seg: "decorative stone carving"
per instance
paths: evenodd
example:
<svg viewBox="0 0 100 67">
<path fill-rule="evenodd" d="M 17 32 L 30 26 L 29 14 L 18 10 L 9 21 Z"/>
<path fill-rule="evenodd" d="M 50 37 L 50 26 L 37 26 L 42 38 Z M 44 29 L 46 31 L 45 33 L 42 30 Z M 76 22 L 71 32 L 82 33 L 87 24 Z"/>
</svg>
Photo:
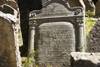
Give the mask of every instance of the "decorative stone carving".
<svg viewBox="0 0 100 67">
<path fill-rule="evenodd" d="M 44 5 L 42 10 L 35 10 L 31 12 L 30 13 L 30 19 L 29 26 L 30 24 L 29 33 L 29 48 L 28 53 L 30 54 L 34 49 L 37 50 L 38 50 L 36 58 L 35 58 L 39 66 L 40 67 L 42 67 L 42 65 L 48 64 L 53 67 L 63 67 L 63 66 L 67 67 L 70 62 L 70 53 L 74 51 L 76 49 L 80 51 L 84 51 L 84 13 L 83 8 L 79 7 L 73 8 L 73 9 L 69 7 L 68 2 L 61 0 L 51 0 L 47 2 Z M 79 48 L 81 49 L 78 49 Z"/>
<path fill-rule="evenodd" d="M 5 13 L 9 13 L 13 15 L 18 18 L 20 18 L 19 15 L 19 9 L 17 4 L 15 0 L 11 0 L 13 1 L 9 0 L 5 1 L 7 0 L 0 0 L 0 11 L 4 12 Z"/>
</svg>

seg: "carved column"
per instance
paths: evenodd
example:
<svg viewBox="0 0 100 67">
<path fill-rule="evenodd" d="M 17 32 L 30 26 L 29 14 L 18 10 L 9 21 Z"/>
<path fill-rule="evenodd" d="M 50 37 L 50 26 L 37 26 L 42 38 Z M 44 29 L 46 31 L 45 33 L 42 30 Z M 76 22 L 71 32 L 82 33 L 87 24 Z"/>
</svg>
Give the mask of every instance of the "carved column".
<svg viewBox="0 0 100 67">
<path fill-rule="evenodd" d="M 78 37 L 79 35 L 78 40 L 78 44 L 77 48 L 78 46 L 78 51 L 85 52 L 85 46 L 83 45 L 85 45 L 84 41 L 85 43 L 84 38 L 84 22 L 83 18 L 77 18 L 78 26 Z"/>
</svg>

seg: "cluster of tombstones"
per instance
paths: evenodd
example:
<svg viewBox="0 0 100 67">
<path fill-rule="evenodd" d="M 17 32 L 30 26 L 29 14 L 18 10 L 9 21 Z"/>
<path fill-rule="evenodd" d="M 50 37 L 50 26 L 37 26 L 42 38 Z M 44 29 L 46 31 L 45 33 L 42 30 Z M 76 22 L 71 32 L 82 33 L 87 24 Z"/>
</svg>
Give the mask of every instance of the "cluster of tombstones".
<svg viewBox="0 0 100 67">
<path fill-rule="evenodd" d="M 100 51 L 100 44 L 99 46 L 100 35 L 99 30 L 100 32 L 100 19 L 98 20 L 86 38 L 85 37 L 85 13 L 84 2 L 83 2 L 80 0 L 77 1 L 83 6 L 81 7 L 73 7 L 74 4 L 71 4 L 72 1 L 71 0 L 67 2 L 64 0 L 52 0 L 45 2 L 45 0 L 43 0 L 43 8 L 40 10 L 34 10 L 30 12 L 29 17 L 29 41 L 28 48 L 29 48 L 28 52 L 29 54 L 31 53 L 33 49 L 38 51 L 35 58 L 38 66 L 41 67 L 43 67 L 43 65 L 49 65 L 53 67 L 99 67 L 100 65 L 100 53 L 95 53 Z M 21 67 L 21 59 L 19 50 L 19 46 L 18 33 L 20 29 L 20 23 L 19 10 L 17 5 L 15 1 L 6 1 L 0 0 L 0 67 Z M 86 46 L 85 44 L 85 40 L 87 41 Z M 70 4 L 73 8 L 72 8 L 68 5 Z M 87 0 L 88 1 L 87 4 L 91 3 Z M 86 49 L 87 51 L 89 53 L 86 53 Z M 97 5 L 99 3 L 98 1 Z M 90 8 L 89 10 L 91 10 Z"/>
</svg>

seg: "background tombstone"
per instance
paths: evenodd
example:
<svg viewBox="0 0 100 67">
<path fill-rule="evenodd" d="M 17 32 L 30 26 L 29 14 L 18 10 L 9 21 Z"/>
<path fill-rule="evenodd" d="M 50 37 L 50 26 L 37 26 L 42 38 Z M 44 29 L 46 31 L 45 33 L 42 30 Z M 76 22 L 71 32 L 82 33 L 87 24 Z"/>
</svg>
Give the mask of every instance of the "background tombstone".
<svg viewBox="0 0 100 67">
<path fill-rule="evenodd" d="M 93 1 L 91 0 L 83 0 L 86 7 L 86 11 L 96 12 L 95 11 L 95 6 Z"/>
<path fill-rule="evenodd" d="M 70 7 L 83 7 L 85 11 L 85 5 L 83 1 L 84 0 L 63 0 L 66 1 L 70 4 Z M 43 3 L 47 1 L 51 1 L 49 0 L 42 0 Z"/>
<path fill-rule="evenodd" d="M 10 14 L 7 14 L 0 12 L 0 67 L 21 67 L 21 61 L 19 49 L 18 33 L 18 27 L 17 26 L 18 22 L 17 18 Z"/>
<path fill-rule="evenodd" d="M 95 23 L 93 27 L 89 33 L 86 38 L 87 44 L 87 51 L 90 52 L 100 52 L 100 17 L 99 20 Z"/>
<path fill-rule="evenodd" d="M 96 3 L 96 7 L 95 14 L 98 15 L 100 14 L 100 0 Z"/>
<path fill-rule="evenodd" d="M 82 8 L 80 7 L 71 9 L 70 7 L 69 9 L 68 3 L 64 1 L 60 0 L 51 0 L 44 4 L 43 9 L 41 10 L 32 11 L 30 14 L 30 19 L 29 26 L 30 24 L 29 35 L 29 55 L 32 51 L 32 49 L 38 50 L 36 58 L 37 64 L 38 62 L 39 67 L 43 67 L 41 66 L 44 65 L 48 64 L 52 66 L 53 67 L 64 67 L 69 66 L 70 62 L 70 52 L 74 52 L 78 47 L 79 51 L 84 51 L 84 12 Z M 35 40 L 33 39 L 35 38 Z M 35 41 L 35 45 L 34 44 Z M 35 37 L 34 36 L 35 34 Z"/>
</svg>

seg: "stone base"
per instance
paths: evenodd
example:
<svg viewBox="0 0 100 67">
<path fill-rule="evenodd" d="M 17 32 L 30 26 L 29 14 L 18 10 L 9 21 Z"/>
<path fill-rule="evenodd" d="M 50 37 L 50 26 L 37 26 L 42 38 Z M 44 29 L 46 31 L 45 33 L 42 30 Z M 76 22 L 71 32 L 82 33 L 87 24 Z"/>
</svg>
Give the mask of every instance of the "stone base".
<svg viewBox="0 0 100 67">
<path fill-rule="evenodd" d="M 100 53 L 90 53 L 76 52 L 72 52 L 71 55 L 71 67 L 100 67 Z"/>
</svg>

